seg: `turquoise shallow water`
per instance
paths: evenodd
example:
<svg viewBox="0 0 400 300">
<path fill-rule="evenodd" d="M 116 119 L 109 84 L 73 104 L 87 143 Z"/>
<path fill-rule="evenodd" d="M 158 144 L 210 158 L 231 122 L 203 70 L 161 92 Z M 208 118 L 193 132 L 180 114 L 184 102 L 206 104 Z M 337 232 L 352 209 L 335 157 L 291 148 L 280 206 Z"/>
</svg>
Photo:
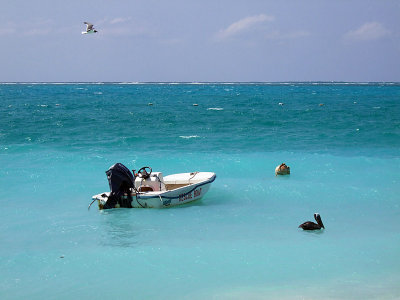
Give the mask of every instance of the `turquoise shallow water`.
<svg viewBox="0 0 400 300">
<path fill-rule="evenodd" d="M 69 299 L 74 298 L 171 299 L 398 299 L 400 295 L 400 84 L 343 84 L 307 83 L 255 84 L 0 84 L 0 187 L 3 192 L 0 197 L 0 299 Z M 117 209 L 99 212 L 95 206 L 87 210 L 91 195 L 109 190 L 104 171 L 115 162 L 122 162 L 131 169 L 147 165 L 166 174 L 194 171 L 214 171 L 218 177 L 203 200 L 181 207 L 158 210 L 144 209 Z M 314 212 L 319 212 L 327 229 L 322 232 L 303 232 L 296 226 L 312 218 Z M 293 171 L 289 177 L 275 177 L 274 168 L 285 161 Z"/>
</svg>

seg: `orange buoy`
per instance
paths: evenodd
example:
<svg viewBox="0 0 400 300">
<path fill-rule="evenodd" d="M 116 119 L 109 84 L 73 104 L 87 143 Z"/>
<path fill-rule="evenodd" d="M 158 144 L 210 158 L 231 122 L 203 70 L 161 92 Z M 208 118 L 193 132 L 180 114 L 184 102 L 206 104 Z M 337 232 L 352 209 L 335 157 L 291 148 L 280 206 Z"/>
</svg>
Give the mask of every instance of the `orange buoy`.
<svg viewBox="0 0 400 300">
<path fill-rule="evenodd" d="M 279 175 L 286 175 L 290 174 L 290 167 L 288 166 L 284 163 L 282 163 L 282 164 L 276 167 L 275 172 L 276 176 Z"/>
</svg>

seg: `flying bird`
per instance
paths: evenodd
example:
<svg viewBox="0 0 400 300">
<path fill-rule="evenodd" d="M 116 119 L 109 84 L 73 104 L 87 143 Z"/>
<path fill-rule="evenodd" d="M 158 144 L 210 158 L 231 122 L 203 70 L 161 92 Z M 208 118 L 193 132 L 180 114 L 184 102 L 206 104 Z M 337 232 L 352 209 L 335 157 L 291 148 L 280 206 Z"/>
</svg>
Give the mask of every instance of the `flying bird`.
<svg viewBox="0 0 400 300">
<path fill-rule="evenodd" d="M 323 224 L 320 216 L 318 213 L 314 213 L 314 217 L 317 222 L 317 224 L 313 222 L 309 221 L 302 223 L 304 224 L 299 225 L 299 228 L 301 228 L 304 230 L 319 230 L 323 228 L 325 228 Z"/>
<path fill-rule="evenodd" d="M 86 22 L 83 23 L 86 24 L 86 31 L 83 31 L 82 34 L 98 33 L 96 32 L 98 31 L 94 28 L 93 24 Z"/>
</svg>

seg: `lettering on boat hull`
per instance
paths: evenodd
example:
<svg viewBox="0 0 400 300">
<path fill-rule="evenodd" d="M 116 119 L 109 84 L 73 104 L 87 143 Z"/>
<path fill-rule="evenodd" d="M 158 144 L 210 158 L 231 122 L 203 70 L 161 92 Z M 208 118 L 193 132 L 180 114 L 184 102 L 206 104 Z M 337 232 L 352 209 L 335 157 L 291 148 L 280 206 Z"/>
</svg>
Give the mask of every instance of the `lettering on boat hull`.
<svg viewBox="0 0 400 300">
<path fill-rule="evenodd" d="M 185 194 L 183 194 L 179 195 L 179 202 L 182 202 L 187 200 L 191 200 L 200 197 L 201 195 L 202 188 L 198 188 L 192 192 Z"/>
</svg>

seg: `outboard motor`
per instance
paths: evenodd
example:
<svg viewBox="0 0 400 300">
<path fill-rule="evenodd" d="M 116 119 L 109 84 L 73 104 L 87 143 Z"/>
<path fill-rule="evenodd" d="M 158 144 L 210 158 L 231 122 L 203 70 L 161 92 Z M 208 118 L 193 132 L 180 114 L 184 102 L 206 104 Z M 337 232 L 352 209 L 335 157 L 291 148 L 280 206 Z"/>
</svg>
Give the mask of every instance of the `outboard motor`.
<svg viewBox="0 0 400 300">
<path fill-rule="evenodd" d="M 106 173 L 108 179 L 111 192 L 105 205 L 104 205 L 103 209 L 114 208 L 117 203 L 120 207 L 124 207 L 131 208 L 131 204 L 132 200 L 131 191 L 134 187 L 134 178 L 130 170 L 121 163 L 116 163 L 107 170 Z"/>
</svg>

